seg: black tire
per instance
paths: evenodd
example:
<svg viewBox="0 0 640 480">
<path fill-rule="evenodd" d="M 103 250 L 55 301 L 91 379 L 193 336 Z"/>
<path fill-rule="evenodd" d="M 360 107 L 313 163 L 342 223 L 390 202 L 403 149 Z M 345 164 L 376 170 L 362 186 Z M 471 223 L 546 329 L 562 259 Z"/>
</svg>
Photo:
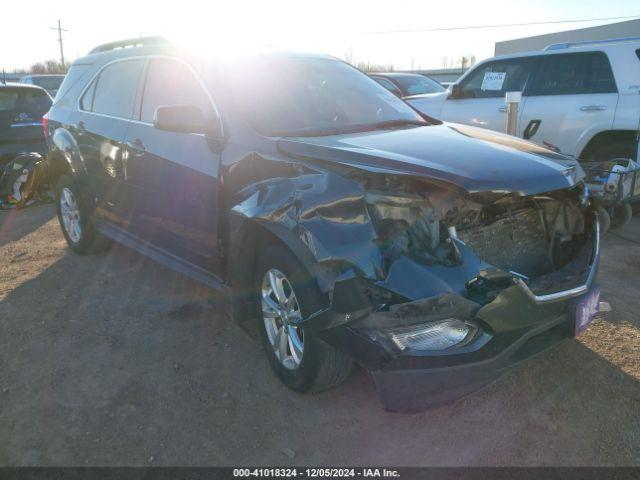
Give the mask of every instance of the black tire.
<svg viewBox="0 0 640 480">
<path fill-rule="evenodd" d="M 292 255 L 280 245 L 269 244 L 259 255 L 256 265 L 254 284 L 257 295 L 257 321 L 266 355 L 274 372 L 281 382 L 291 389 L 300 392 L 319 391 L 333 387 L 345 381 L 352 371 L 353 361 L 346 353 L 328 344 L 311 332 L 303 329 L 303 349 L 302 358 L 297 368 L 287 368 L 277 357 L 268 335 L 262 311 L 262 281 L 269 270 L 274 269 L 282 272 L 291 285 L 303 317 L 318 310 L 323 305 L 322 296 L 314 280 Z"/>
<path fill-rule="evenodd" d="M 91 210 L 82 199 L 76 183 L 70 174 L 65 174 L 58 179 L 55 189 L 55 201 L 57 214 L 63 235 L 72 251 L 81 254 L 86 254 L 97 253 L 106 250 L 111 244 L 110 240 L 98 232 L 91 221 Z M 76 201 L 78 208 L 80 231 L 79 238 L 75 239 L 71 237 L 64 224 L 62 212 L 61 198 L 63 194 L 64 188 L 70 190 Z"/>
<path fill-rule="evenodd" d="M 635 159 L 637 145 L 629 141 L 618 143 L 603 145 L 595 149 L 587 156 L 587 160 L 592 161 L 606 161 L 620 158 L 631 159 Z"/>
<path fill-rule="evenodd" d="M 613 208 L 613 212 L 611 216 L 611 222 L 610 229 L 613 230 L 619 229 L 623 227 L 628 224 L 631 220 L 633 215 L 633 209 L 629 203 L 623 203 Z"/>
<path fill-rule="evenodd" d="M 596 210 L 600 226 L 600 235 L 603 236 L 609 231 L 611 222 L 611 218 L 608 212 L 605 208 L 601 206 L 597 206 Z"/>
</svg>

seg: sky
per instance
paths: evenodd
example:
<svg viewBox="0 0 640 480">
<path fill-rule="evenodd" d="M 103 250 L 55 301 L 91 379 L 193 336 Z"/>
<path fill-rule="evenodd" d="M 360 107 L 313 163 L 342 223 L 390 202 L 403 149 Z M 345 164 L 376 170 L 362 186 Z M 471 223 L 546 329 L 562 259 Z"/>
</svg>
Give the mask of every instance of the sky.
<svg viewBox="0 0 640 480">
<path fill-rule="evenodd" d="M 444 56 L 452 59 L 473 55 L 479 60 L 493 55 L 495 42 L 505 40 L 614 22 L 606 21 L 414 33 L 374 33 L 386 31 L 583 19 L 640 15 L 640 2 L 636 0 L 532 0 L 524 2 L 509 2 L 493 0 L 395 0 L 314 0 L 254 0 L 208 1 L 180 0 L 176 1 L 102 0 L 6 1 L 2 8 L 2 41 L 0 45 L 0 67 L 10 71 L 16 68 L 25 68 L 38 61 L 60 58 L 56 31 L 50 29 L 60 19 L 66 31 L 63 36 L 66 60 L 72 60 L 85 54 L 96 45 L 125 38 L 161 35 L 174 42 L 206 51 L 232 51 L 239 48 L 264 46 L 324 53 L 379 65 L 393 65 L 396 69 L 441 68 Z"/>
</svg>

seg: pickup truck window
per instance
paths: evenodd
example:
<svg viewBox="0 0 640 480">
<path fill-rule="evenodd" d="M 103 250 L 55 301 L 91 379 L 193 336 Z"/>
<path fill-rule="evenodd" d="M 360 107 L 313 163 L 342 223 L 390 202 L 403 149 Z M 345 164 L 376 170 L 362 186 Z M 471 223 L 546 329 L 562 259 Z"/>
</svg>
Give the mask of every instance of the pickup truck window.
<svg viewBox="0 0 640 480">
<path fill-rule="evenodd" d="M 523 91 L 525 87 L 530 74 L 530 67 L 534 60 L 531 58 L 522 58 L 518 59 L 500 60 L 488 63 L 479 67 L 467 77 L 462 84 L 461 98 L 491 98 L 504 97 L 507 91 Z"/>
<path fill-rule="evenodd" d="M 534 82 L 530 95 L 569 95 L 582 94 L 613 93 L 618 92 L 608 59 L 604 52 L 588 52 L 586 53 L 575 53 L 550 55 L 543 57 L 540 70 Z"/>
</svg>

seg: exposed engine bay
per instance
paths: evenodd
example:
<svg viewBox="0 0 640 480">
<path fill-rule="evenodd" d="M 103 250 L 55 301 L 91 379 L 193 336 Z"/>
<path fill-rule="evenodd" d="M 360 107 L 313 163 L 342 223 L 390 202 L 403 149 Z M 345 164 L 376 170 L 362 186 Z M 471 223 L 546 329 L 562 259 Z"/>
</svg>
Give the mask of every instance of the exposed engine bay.
<svg viewBox="0 0 640 480">
<path fill-rule="evenodd" d="M 587 240 L 587 206 L 583 199 L 584 187 L 579 184 L 570 189 L 532 196 L 522 196 L 514 194 L 487 193 L 462 195 L 460 192 L 411 179 L 394 182 L 388 177 L 368 181 L 366 198 L 367 208 L 375 226 L 379 244 L 387 268 L 401 255 L 407 255 L 422 263 L 453 266 L 462 262 L 454 240 L 463 242 L 485 262 L 493 267 L 526 279 L 534 278 L 557 271 L 576 258 Z M 387 185 L 380 185 L 375 182 L 385 181 Z"/>
</svg>

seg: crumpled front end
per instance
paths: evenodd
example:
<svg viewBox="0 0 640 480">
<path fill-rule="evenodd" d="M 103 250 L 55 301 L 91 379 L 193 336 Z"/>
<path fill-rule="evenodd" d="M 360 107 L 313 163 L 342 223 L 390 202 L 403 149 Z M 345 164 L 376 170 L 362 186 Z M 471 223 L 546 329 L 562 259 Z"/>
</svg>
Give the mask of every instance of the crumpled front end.
<svg viewBox="0 0 640 480">
<path fill-rule="evenodd" d="M 477 389 L 519 362 L 574 334 L 575 302 L 591 292 L 597 267 L 599 244 L 597 219 L 581 182 L 562 190 L 526 196 L 510 192 L 467 192 L 451 185 L 408 176 L 349 169 L 338 171 L 316 170 L 313 164 L 295 166 L 283 177 L 253 184 L 243 190 L 244 200 L 233 209 L 238 219 L 252 219 L 266 226 L 295 252 L 301 246 L 310 261 L 305 264 L 327 296 L 327 307 L 301 320 L 305 327 L 319 333 L 326 341 L 344 347 L 354 358 L 372 372 L 386 408 L 399 411 L 416 410 L 441 404 Z"/>
</svg>

